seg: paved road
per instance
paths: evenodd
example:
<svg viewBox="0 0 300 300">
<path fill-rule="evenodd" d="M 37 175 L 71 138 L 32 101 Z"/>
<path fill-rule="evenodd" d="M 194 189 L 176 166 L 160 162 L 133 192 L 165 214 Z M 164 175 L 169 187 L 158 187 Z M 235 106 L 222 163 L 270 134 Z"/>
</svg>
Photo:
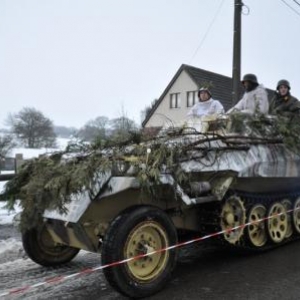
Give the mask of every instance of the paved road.
<svg viewBox="0 0 300 300">
<path fill-rule="evenodd" d="M 208 244 L 200 244 L 181 250 L 179 263 L 173 275 L 173 279 L 167 287 L 157 295 L 147 298 L 152 300 L 191 299 L 235 300 L 248 299 L 254 300 L 267 299 L 277 300 L 288 299 L 300 299 L 300 241 L 289 244 L 268 252 L 253 255 L 216 247 Z M 0 292 L 7 289 L 33 284 L 49 278 L 73 273 L 88 267 L 99 265 L 99 256 L 91 253 L 81 252 L 73 262 L 61 268 L 45 269 L 31 262 L 26 256 L 19 241 L 19 236 L 12 226 L 0 226 L 0 240 L 4 240 L 12 236 L 17 240 L 14 248 L 7 253 L 3 254 L 0 248 Z M 90 299 L 121 300 L 126 298 L 119 295 L 106 282 L 101 271 L 58 284 L 49 285 L 17 296 L 4 297 L 4 299 Z"/>
</svg>

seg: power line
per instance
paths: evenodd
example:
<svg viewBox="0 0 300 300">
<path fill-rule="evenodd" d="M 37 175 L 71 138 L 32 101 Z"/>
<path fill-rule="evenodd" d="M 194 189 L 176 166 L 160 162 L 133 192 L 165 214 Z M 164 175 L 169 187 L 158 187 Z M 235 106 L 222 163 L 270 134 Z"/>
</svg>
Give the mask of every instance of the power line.
<svg viewBox="0 0 300 300">
<path fill-rule="evenodd" d="M 300 16 L 300 13 L 296 10 L 284 0 L 281 0 L 282 2 L 292 10 L 298 15 Z"/>
<path fill-rule="evenodd" d="M 300 6 L 300 2 L 296 1 L 298 0 L 292 0 L 299 6 Z"/>
<path fill-rule="evenodd" d="M 190 64 L 194 58 L 199 50 L 202 46 L 212 27 L 218 16 L 225 1 L 226 0 L 222 0 L 220 3 L 214 16 L 205 33 L 202 39 L 199 44 L 190 60 Z"/>
</svg>

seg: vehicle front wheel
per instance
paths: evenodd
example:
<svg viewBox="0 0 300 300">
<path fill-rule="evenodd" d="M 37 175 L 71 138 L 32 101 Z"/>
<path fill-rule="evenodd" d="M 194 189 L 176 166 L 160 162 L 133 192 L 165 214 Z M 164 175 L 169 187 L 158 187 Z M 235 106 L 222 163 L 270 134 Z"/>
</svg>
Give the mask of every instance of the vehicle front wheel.
<svg viewBox="0 0 300 300">
<path fill-rule="evenodd" d="M 26 231 L 22 234 L 22 240 L 24 249 L 30 259 L 39 264 L 47 267 L 60 265 L 66 263 L 70 261 L 77 255 L 80 250 L 76 248 L 68 247 L 70 246 L 59 245 L 55 244 L 52 238 L 45 225 L 40 226 Z"/>
<path fill-rule="evenodd" d="M 119 215 L 112 221 L 104 238 L 102 252 L 102 265 L 104 265 L 145 254 L 168 247 L 177 243 L 177 234 L 176 229 L 172 221 L 165 212 L 155 207 L 146 206 L 126 210 Z M 106 278 L 112 287 L 124 295 L 134 298 L 140 298 L 149 296 L 157 292 L 162 289 L 170 278 L 176 264 L 177 250 L 171 250 L 169 251 L 164 251 L 142 258 L 132 260 L 126 263 L 106 268 L 103 270 Z"/>
</svg>

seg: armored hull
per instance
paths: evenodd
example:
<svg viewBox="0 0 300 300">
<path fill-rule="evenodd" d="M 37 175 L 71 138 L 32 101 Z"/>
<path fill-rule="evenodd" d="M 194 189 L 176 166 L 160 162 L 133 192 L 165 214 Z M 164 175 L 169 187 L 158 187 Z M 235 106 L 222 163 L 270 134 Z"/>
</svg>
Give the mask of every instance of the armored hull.
<svg viewBox="0 0 300 300">
<path fill-rule="evenodd" d="M 116 290 L 127 296 L 137 298 L 146 297 L 162 289 L 170 277 L 176 263 L 177 254 L 176 250 L 160 251 L 176 244 L 181 232 L 192 232 L 198 236 L 222 230 L 221 240 L 230 245 L 258 250 L 266 250 L 296 238 L 300 233 L 300 189 L 299 185 L 300 159 L 297 151 L 286 142 L 275 120 L 259 116 L 259 119 L 239 118 L 242 129 L 237 129 L 236 119 L 216 119 L 202 120 L 201 130 L 187 124 L 183 127 L 168 129 L 157 138 L 137 145 L 128 145 L 117 148 L 103 149 L 97 154 L 102 161 L 92 174 L 89 187 L 85 186 L 76 192 L 67 195 L 68 201 L 63 202 L 65 210 L 58 209 L 58 205 L 49 204 L 43 214 L 43 218 L 29 228 L 23 230 L 23 242 L 25 250 L 34 261 L 45 266 L 60 264 L 70 261 L 80 249 L 101 253 L 102 261 L 104 265 L 128 259 L 133 259 L 118 266 L 104 269 L 107 280 Z M 65 154 L 60 157 L 60 164 L 66 165 L 74 163 L 74 156 L 64 159 Z M 267 124 L 261 129 L 257 129 L 254 124 Z"/>
</svg>

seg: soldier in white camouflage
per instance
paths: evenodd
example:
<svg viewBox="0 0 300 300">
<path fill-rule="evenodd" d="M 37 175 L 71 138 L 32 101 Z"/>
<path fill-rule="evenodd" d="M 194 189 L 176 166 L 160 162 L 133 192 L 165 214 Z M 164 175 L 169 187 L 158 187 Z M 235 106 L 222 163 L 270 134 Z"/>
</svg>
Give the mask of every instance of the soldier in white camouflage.
<svg viewBox="0 0 300 300">
<path fill-rule="evenodd" d="M 200 117 L 210 115 L 219 114 L 224 113 L 224 109 L 220 101 L 216 100 L 212 98 L 212 94 L 210 90 L 208 88 L 202 87 L 198 92 L 198 96 L 199 102 L 194 105 L 189 111 L 187 116 L 190 117 Z"/>
<path fill-rule="evenodd" d="M 227 113 L 232 113 L 230 112 L 238 111 L 244 113 L 253 114 L 257 112 L 263 114 L 267 114 L 269 110 L 269 103 L 266 90 L 260 83 L 259 85 L 256 75 L 252 74 L 246 74 L 243 78 L 242 83 L 244 87 L 245 92 L 242 98 L 234 107 L 230 109 Z"/>
</svg>

